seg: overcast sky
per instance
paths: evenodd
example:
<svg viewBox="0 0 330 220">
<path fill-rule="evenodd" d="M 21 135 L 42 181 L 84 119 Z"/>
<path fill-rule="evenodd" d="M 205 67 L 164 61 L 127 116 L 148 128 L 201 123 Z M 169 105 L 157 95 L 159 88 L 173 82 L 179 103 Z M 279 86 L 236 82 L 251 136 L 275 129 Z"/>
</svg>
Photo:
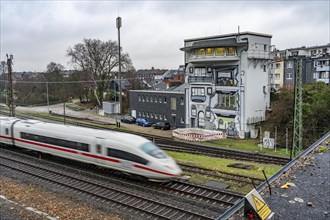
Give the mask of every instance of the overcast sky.
<svg viewBox="0 0 330 220">
<path fill-rule="evenodd" d="M 44 71 L 50 62 L 60 63 L 68 69 L 72 68 L 66 55 L 66 50 L 86 38 L 117 41 L 118 35 L 115 21 L 118 16 L 122 17 L 121 44 L 123 51 L 129 54 L 136 69 L 148 69 L 152 67 L 164 69 L 177 69 L 184 61 L 184 55 L 181 49 L 185 39 L 232 33 L 236 33 L 239 25 L 241 32 L 248 31 L 263 33 L 272 35 L 272 44 L 281 49 L 308 46 L 324 45 L 330 42 L 330 1 L 295 1 L 291 0 L 281 1 L 185 1 L 32 1 L 14 1 L 0 0 L 1 4 L 0 18 L 1 48 L 1 61 L 6 59 L 6 54 L 12 54 L 14 58 L 14 71 Z"/>
</svg>

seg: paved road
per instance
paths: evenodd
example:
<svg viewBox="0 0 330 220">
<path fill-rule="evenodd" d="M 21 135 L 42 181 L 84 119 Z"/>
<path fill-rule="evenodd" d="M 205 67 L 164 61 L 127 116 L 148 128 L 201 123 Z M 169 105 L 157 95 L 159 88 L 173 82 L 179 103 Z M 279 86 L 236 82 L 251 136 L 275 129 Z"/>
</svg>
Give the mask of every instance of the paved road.
<svg viewBox="0 0 330 220">
<path fill-rule="evenodd" d="M 72 110 L 68 108 L 65 108 L 65 114 L 69 116 L 80 117 L 98 121 L 106 122 L 116 124 L 116 117 L 118 122 L 120 121 L 121 116 L 118 115 L 116 116 L 108 117 L 97 115 L 94 109 L 93 110 L 77 111 Z M 134 124 L 120 123 L 121 127 L 124 128 L 138 132 L 149 134 L 162 136 L 167 137 L 172 137 L 172 130 L 160 131 L 162 130 L 155 129 L 152 127 L 146 127 L 138 126 Z M 56 104 L 54 105 L 47 106 L 27 107 L 20 107 L 22 106 L 17 107 L 16 111 L 32 112 L 36 112 L 47 113 L 50 111 L 54 112 L 52 113 L 63 114 L 64 112 L 64 108 L 63 104 Z"/>
</svg>

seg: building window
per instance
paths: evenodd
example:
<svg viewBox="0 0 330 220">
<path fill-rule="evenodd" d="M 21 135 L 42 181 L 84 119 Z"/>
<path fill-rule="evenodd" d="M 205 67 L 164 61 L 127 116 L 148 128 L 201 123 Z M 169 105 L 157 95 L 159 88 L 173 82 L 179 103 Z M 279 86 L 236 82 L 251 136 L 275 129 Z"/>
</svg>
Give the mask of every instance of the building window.
<svg viewBox="0 0 330 220">
<path fill-rule="evenodd" d="M 141 96 L 139 94 L 138 99 L 139 103 L 141 100 Z"/>
<path fill-rule="evenodd" d="M 153 96 L 150 96 L 150 102 L 153 102 Z"/>
<path fill-rule="evenodd" d="M 156 103 L 158 102 L 158 98 L 156 97 L 154 97 L 155 104 Z"/>
<path fill-rule="evenodd" d="M 287 62 L 286 67 L 287 68 L 293 68 L 293 62 Z"/>
<path fill-rule="evenodd" d="M 267 65 L 263 65 L 263 72 L 266 72 L 267 70 Z"/>
<path fill-rule="evenodd" d="M 176 98 L 171 98 L 171 110 L 176 110 Z"/>
<path fill-rule="evenodd" d="M 181 97 L 180 100 L 180 105 L 184 105 L 184 98 Z"/>
<path fill-rule="evenodd" d="M 207 107 L 205 111 L 205 116 L 206 118 L 210 118 L 211 116 L 211 111 L 209 107 Z"/>
<path fill-rule="evenodd" d="M 223 109 L 232 110 L 236 110 L 237 106 L 236 105 L 236 95 L 234 94 L 218 94 L 218 108 Z"/>
<path fill-rule="evenodd" d="M 143 110 L 142 115 L 144 118 L 145 116 L 145 112 Z"/>
<path fill-rule="evenodd" d="M 158 119 L 158 117 L 157 113 L 154 113 L 155 119 Z"/>
<path fill-rule="evenodd" d="M 202 48 L 198 50 L 198 56 L 205 56 L 205 50 L 206 49 Z"/>
<path fill-rule="evenodd" d="M 146 117 L 150 118 L 149 117 L 149 112 L 146 112 Z"/>
<path fill-rule="evenodd" d="M 227 48 L 227 56 L 235 56 L 235 48 L 231 47 Z"/>
<path fill-rule="evenodd" d="M 139 110 L 138 114 L 141 118 L 141 112 Z"/>
<path fill-rule="evenodd" d="M 275 74 L 275 80 L 279 80 L 280 78 L 280 74 Z"/>
<path fill-rule="evenodd" d="M 198 127 L 200 128 L 204 128 L 205 126 L 205 121 L 204 112 L 202 111 L 201 110 L 198 114 Z"/>
<path fill-rule="evenodd" d="M 163 114 L 159 113 L 159 119 L 162 120 L 162 115 Z"/>
<path fill-rule="evenodd" d="M 213 56 L 214 54 L 214 48 L 207 48 L 206 51 L 206 55 L 209 56 Z"/>
<path fill-rule="evenodd" d="M 327 71 L 323 71 L 321 75 L 321 78 L 324 79 L 329 79 L 329 72 Z"/>
<path fill-rule="evenodd" d="M 197 109 L 195 105 L 192 105 L 191 111 L 191 115 L 194 117 L 196 117 L 197 113 Z"/>
<path fill-rule="evenodd" d="M 264 45 L 264 51 L 267 52 L 267 45 Z"/>
<path fill-rule="evenodd" d="M 275 66 L 276 69 L 280 68 L 280 63 L 276 63 Z"/>
<path fill-rule="evenodd" d="M 191 100 L 195 102 L 204 102 L 206 99 L 205 92 L 205 88 L 195 87 L 194 86 L 191 90 Z"/>
<path fill-rule="evenodd" d="M 145 96 L 143 94 L 142 98 L 142 102 L 145 102 Z"/>
<path fill-rule="evenodd" d="M 180 123 L 183 124 L 184 124 L 184 118 L 182 117 L 180 117 Z"/>
<path fill-rule="evenodd" d="M 225 54 L 225 48 L 216 48 L 216 50 L 215 51 L 217 56 L 224 56 Z"/>
<path fill-rule="evenodd" d="M 206 75 L 206 71 L 205 67 L 201 67 L 203 68 L 197 68 L 193 69 L 196 70 L 194 72 L 194 76 L 199 77 L 207 76 Z"/>
<path fill-rule="evenodd" d="M 153 118 L 153 113 L 150 113 L 150 118 Z"/>
<path fill-rule="evenodd" d="M 208 87 L 207 90 L 207 94 L 210 95 L 212 94 L 212 87 Z"/>
<path fill-rule="evenodd" d="M 167 120 L 167 118 L 165 114 L 164 113 L 163 118 L 166 122 Z"/>
<path fill-rule="evenodd" d="M 164 97 L 164 103 L 167 103 L 167 97 Z"/>
<path fill-rule="evenodd" d="M 146 102 L 149 102 L 149 96 L 146 96 Z"/>
<path fill-rule="evenodd" d="M 159 95 L 159 103 L 162 103 L 162 99 Z"/>
<path fill-rule="evenodd" d="M 286 73 L 286 79 L 292 79 L 293 73 Z"/>
</svg>

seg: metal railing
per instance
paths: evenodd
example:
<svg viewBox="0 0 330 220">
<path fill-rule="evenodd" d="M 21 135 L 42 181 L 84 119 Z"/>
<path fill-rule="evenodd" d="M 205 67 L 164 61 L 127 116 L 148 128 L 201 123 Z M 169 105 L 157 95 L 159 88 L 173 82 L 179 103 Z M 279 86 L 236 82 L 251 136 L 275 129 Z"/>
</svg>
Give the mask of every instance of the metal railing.
<svg viewBox="0 0 330 220">
<path fill-rule="evenodd" d="M 323 142 L 327 139 L 330 138 L 330 131 L 322 137 L 317 141 L 305 150 L 303 151 L 286 165 L 272 176 L 268 179 L 268 183 L 271 184 L 280 177 L 283 173 L 287 172 L 290 168 L 294 166 L 300 158 L 304 157 L 310 153 L 315 149 Z M 243 198 L 240 200 L 233 206 L 225 212 L 219 216 L 216 220 L 225 220 L 229 218 L 235 214 L 238 211 L 244 207 L 245 198 Z M 259 185 L 256 189 L 259 192 L 263 191 L 267 186 L 267 181 L 265 181 Z"/>
</svg>

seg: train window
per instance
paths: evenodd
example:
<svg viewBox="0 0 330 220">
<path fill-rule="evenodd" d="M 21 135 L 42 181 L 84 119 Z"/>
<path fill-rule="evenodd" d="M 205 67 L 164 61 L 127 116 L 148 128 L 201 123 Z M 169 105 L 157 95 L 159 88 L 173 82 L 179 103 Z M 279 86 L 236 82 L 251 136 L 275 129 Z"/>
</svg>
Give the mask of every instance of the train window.
<svg viewBox="0 0 330 220">
<path fill-rule="evenodd" d="M 154 157 L 159 159 L 163 159 L 168 158 L 168 155 L 162 150 L 154 144 L 152 142 L 148 142 L 140 146 L 141 150 L 150 155 Z"/>
<path fill-rule="evenodd" d="M 96 147 L 96 153 L 101 154 L 102 153 L 102 149 L 101 145 L 97 144 Z"/>
<path fill-rule="evenodd" d="M 145 165 L 149 162 L 149 161 L 143 158 L 131 153 L 125 151 L 114 149 L 108 148 L 108 156 L 113 157 L 130 161 Z"/>
<path fill-rule="evenodd" d="M 89 146 L 88 144 L 72 141 L 55 138 L 43 136 L 41 135 L 32 134 L 24 132 L 21 132 L 20 135 L 22 139 L 25 139 L 40 142 L 55 145 L 67 148 L 83 151 L 89 152 Z"/>
<path fill-rule="evenodd" d="M 7 127 L 5 130 L 6 135 L 10 134 L 9 133 L 9 129 Z"/>
</svg>

